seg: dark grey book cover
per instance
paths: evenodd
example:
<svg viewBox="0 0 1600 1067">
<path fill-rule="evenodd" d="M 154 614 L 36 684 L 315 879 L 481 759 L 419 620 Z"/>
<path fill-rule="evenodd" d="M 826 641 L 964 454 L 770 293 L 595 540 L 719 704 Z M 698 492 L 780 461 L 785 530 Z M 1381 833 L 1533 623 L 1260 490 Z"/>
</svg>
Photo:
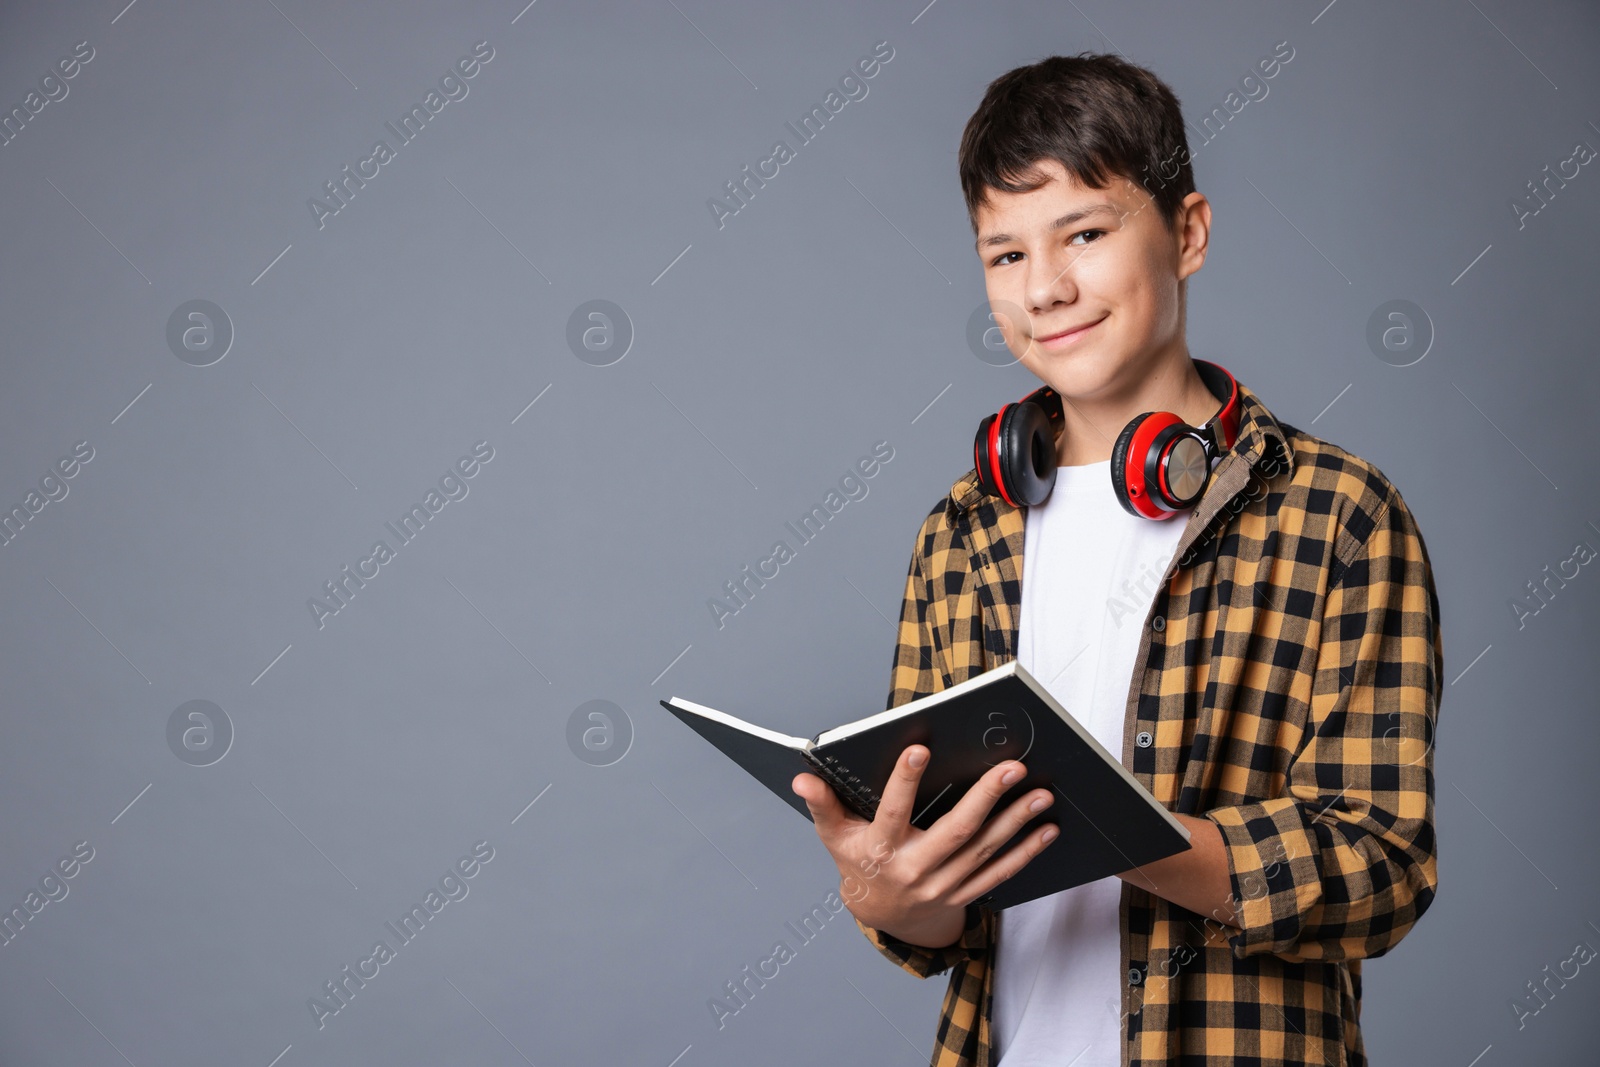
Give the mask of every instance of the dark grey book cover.
<svg viewBox="0 0 1600 1067">
<path fill-rule="evenodd" d="M 1016 875 L 978 901 L 997 910 L 1098 880 L 1188 849 L 1189 832 L 1015 660 L 955 686 L 805 739 L 757 727 L 726 713 L 675 697 L 660 703 L 732 759 L 791 807 L 810 818 L 806 805 L 789 787 L 796 773 L 807 770 L 826 779 L 854 811 L 870 820 L 901 751 L 910 744 L 924 744 L 932 754 L 918 788 L 912 824 L 924 831 L 949 810 L 988 769 L 1007 759 L 1022 760 L 1028 772 L 991 808 L 991 815 L 1033 788 L 1052 789 L 1056 803 L 1034 817 L 1000 850 L 1007 851 L 1041 823 L 1056 822 L 1062 835 Z"/>
</svg>

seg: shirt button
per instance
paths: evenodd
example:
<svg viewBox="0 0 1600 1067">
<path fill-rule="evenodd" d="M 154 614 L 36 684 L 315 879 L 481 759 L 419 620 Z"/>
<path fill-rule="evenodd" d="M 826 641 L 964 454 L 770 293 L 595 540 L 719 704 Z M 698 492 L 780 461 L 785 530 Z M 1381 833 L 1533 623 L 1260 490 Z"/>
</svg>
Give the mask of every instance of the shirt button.
<svg viewBox="0 0 1600 1067">
<path fill-rule="evenodd" d="M 1163 632 L 1166 626 L 1166 622 L 1163 616 L 1157 615 L 1151 621 L 1151 625 L 1152 629 L 1158 632 Z"/>
<path fill-rule="evenodd" d="M 1142 979 L 1142 971 L 1138 968 L 1130 968 L 1128 972 L 1128 983 L 1131 985 L 1139 985 Z"/>
<path fill-rule="evenodd" d="M 1147 731 L 1140 731 L 1136 736 L 1135 742 L 1138 747 L 1145 748 L 1150 747 L 1153 742 L 1153 738 L 1151 733 Z"/>
</svg>

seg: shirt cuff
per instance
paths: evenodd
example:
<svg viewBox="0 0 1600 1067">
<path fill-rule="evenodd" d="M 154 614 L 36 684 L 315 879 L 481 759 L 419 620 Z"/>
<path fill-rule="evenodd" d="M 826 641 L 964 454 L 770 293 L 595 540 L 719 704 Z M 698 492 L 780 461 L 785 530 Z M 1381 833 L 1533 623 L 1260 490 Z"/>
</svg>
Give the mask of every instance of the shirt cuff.
<svg viewBox="0 0 1600 1067">
<path fill-rule="evenodd" d="M 857 919 L 856 924 L 878 951 L 910 973 L 920 978 L 926 978 L 942 973 L 958 963 L 971 959 L 981 959 L 985 957 L 993 938 L 993 911 L 987 907 L 970 903 L 966 909 L 964 930 L 952 945 L 932 949 L 908 943 L 883 931 L 867 926 Z"/>
<path fill-rule="evenodd" d="M 1261 802 L 1216 808 L 1203 814 L 1220 828 L 1226 851 L 1237 931 L 1228 936 L 1236 959 L 1260 953 L 1294 954 L 1308 914 L 1321 900 L 1323 891 L 1317 838 L 1307 824 L 1300 804 L 1292 798 L 1282 797 Z"/>
</svg>

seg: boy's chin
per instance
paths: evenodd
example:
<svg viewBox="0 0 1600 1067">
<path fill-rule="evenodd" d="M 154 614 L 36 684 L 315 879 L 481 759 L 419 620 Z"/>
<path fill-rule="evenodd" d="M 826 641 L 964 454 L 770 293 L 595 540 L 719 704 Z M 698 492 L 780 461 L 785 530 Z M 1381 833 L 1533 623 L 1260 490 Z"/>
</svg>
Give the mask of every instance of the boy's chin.
<svg viewBox="0 0 1600 1067">
<path fill-rule="evenodd" d="M 1111 349 L 1097 345 L 1086 345 L 1082 350 L 1048 353 L 1035 346 L 1024 364 L 1034 375 L 1065 397 L 1094 397 L 1109 388 L 1127 371 L 1129 359 Z"/>
</svg>

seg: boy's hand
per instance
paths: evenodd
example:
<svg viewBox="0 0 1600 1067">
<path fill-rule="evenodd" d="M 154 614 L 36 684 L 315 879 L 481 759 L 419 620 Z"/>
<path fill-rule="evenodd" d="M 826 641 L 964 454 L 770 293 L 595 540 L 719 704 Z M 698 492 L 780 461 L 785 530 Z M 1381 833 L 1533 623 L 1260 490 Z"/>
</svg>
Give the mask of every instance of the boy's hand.
<svg viewBox="0 0 1600 1067">
<path fill-rule="evenodd" d="M 1055 825 L 1043 825 L 1000 857 L 994 854 L 1054 798 L 1048 789 L 1029 791 L 991 819 L 993 804 L 1026 773 L 1022 763 L 1010 759 L 987 771 L 949 811 L 924 832 L 910 825 L 917 789 L 930 753 L 924 745 L 912 745 L 903 750 L 871 822 L 850 811 L 822 778 L 810 773 L 797 774 L 790 787 L 807 803 L 818 835 L 842 872 L 841 894 L 853 915 L 864 924 L 913 944 L 937 949 L 955 942 L 964 928 L 966 906 L 1024 868 L 1059 832 Z"/>
</svg>

